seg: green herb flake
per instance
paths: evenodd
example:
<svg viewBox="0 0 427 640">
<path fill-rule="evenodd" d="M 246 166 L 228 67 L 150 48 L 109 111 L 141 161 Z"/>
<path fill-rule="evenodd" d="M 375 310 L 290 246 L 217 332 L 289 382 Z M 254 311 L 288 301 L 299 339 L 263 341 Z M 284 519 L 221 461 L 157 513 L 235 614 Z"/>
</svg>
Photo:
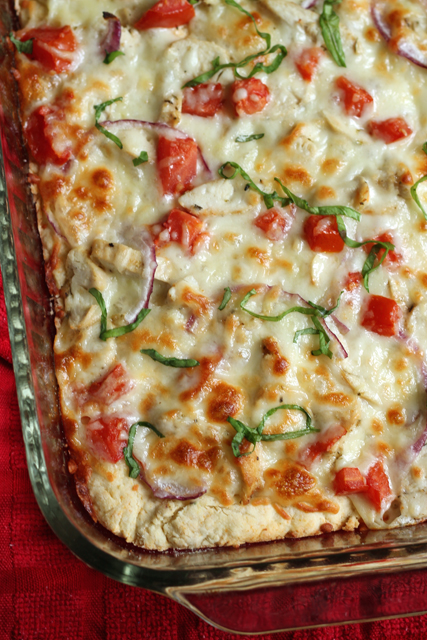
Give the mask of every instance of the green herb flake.
<svg viewBox="0 0 427 640">
<path fill-rule="evenodd" d="M 314 327 L 297 331 L 294 336 L 293 342 L 296 343 L 301 335 L 319 335 L 319 349 L 312 351 L 311 354 L 315 356 L 325 355 L 331 359 L 333 355 L 328 346 L 330 339 L 326 329 L 326 323 L 322 324 L 321 320 L 332 314 L 338 307 L 343 292 L 341 292 L 334 307 L 328 310 L 309 301 L 310 307 L 295 306 L 285 310 L 281 313 L 275 316 L 270 316 L 259 314 L 249 309 L 245 306 L 249 299 L 257 293 L 254 288 L 245 295 L 240 304 L 240 308 L 252 316 L 265 321 L 278 322 L 291 313 L 296 312 L 310 317 Z"/>
<path fill-rule="evenodd" d="M 12 32 L 8 35 L 11 41 L 15 46 L 18 52 L 27 54 L 31 55 L 33 51 L 33 43 L 34 39 L 30 39 L 26 41 L 21 41 L 15 38 Z"/>
<path fill-rule="evenodd" d="M 135 167 L 147 162 L 148 160 L 148 153 L 145 151 L 141 151 L 138 157 L 133 159 L 133 164 Z"/>
<path fill-rule="evenodd" d="M 261 72 L 268 74 L 273 73 L 280 65 L 282 61 L 287 55 L 287 48 L 283 45 L 275 45 L 271 48 L 271 37 L 269 33 L 260 32 L 257 26 L 256 21 L 252 14 L 244 9 L 241 5 L 233 0 L 224 0 L 226 4 L 235 8 L 250 18 L 254 25 L 257 35 L 265 41 L 265 48 L 257 53 L 248 56 L 239 62 L 235 63 L 233 62 L 221 64 L 219 56 L 211 62 L 212 66 L 210 70 L 191 80 L 186 83 L 183 88 L 196 86 L 209 80 L 217 73 L 222 70 L 228 68 L 232 68 L 235 76 L 240 79 L 245 79 L 253 77 L 256 73 Z M 246 66 L 260 56 L 268 55 L 277 53 L 272 63 L 267 66 L 260 62 L 255 64 L 249 74 L 245 75 L 241 75 L 237 70 Z"/>
<path fill-rule="evenodd" d="M 109 53 L 106 53 L 106 55 L 103 61 L 104 64 L 109 64 L 114 61 L 117 57 L 125 55 L 122 51 L 117 50 Z"/>
<path fill-rule="evenodd" d="M 173 357 L 166 357 L 162 355 L 154 349 L 141 349 L 140 352 L 147 355 L 154 360 L 164 365 L 176 368 L 190 368 L 195 367 L 200 365 L 199 361 L 192 359 L 181 359 Z"/>
<path fill-rule="evenodd" d="M 136 433 L 138 426 L 146 427 L 152 430 L 158 437 L 163 438 L 165 437 L 155 426 L 148 422 L 140 421 L 133 424 L 130 428 L 128 436 L 128 442 L 127 446 L 123 450 L 124 458 L 127 465 L 129 469 L 129 477 L 136 479 L 141 471 L 137 462 L 133 456 L 133 449 L 134 441 Z"/>
<path fill-rule="evenodd" d="M 235 141 L 241 143 L 249 142 L 255 140 L 257 140 L 263 138 L 265 134 L 263 133 L 258 133 L 260 134 L 242 135 L 235 138 Z"/>
<path fill-rule="evenodd" d="M 226 306 L 230 300 L 232 295 L 232 293 L 230 287 L 226 287 L 225 289 L 224 287 L 224 293 L 222 301 L 218 309 L 222 311 Z"/>
<path fill-rule="evenodd" d="M 128 325 L 107 330 L 107 311 L 104 299 L 101 292 L 95 288 L 91 288 L 89 292 L 96 300 L 101 310 L 101 322 L 100 339 L 104 341 L 110 338 L 119 337 L 132 331 L 137 328 L 142 321 L 147 317 L 151 310 L 149 309 L 142 309 L 138 314 L 135 321 Z"/>
<path fill-rule="evenodd" d="M 333 6 L 341 4 L 342 0 L 325 0 L 319 22 L 323 38 L 326 46 L 332 57 L 338 66 L 342 67 L 346 67 L 345 55 L 343 50 L 339 27 L 339 18 L 333 9 Z"/>
<path fill-rule="evenodd" d="M 427 213 L 422 204 L 417 193 L 417 189 L 420 184 L 427 180 L 427 174 L 421 178 L 411 187 L 410 192 L 413 199 L 423 214 L 425 219 L 427 220 Z M 425 142 L 422 148 L 423 152 L 427 154 L 427 142 Z"/>
<path fill-rule="evenodd" d="M 95 113 L 95 127 L 104 135 L 111 140 L 121 149 L 124 147 L 121 141 L 118 137 L 111 133 L 99 123 L 99 119 L 103 111 L 109 106 L 114 103 L 118 101 L 122 101 L 124 99 L 121 97 L 117 97 L 119 98 L 112 99 L 98 105 L 94 105 Z"/>
<path fill-rule="evenodd" d="M 319 429 L 313 428 L 311 418 L 308 412 L 303 408 L 297 405 L 287 404 L 283 404 L 269 410 L 263 417 L 257 428 L 251 428 L 235 418 L 228 416 L 227 420 L 237 432 L 232 441 L 231 445 L 235 457 L 239 457 L 248 456 L 254 452 L 257 442 L 264 441 L 272 441 L 294 439 L 319 431 Z M 281 434 L 264 435 L 263 432 L 266 420 L 279 410 L 296 410 L 302 412 L 306 417 L 306 425 L 305 429 Z M 244 439 L 250 442 L 253 446 L 252 450 L 246 453 L 240 453 L 240 446 Z"/>
</svg>

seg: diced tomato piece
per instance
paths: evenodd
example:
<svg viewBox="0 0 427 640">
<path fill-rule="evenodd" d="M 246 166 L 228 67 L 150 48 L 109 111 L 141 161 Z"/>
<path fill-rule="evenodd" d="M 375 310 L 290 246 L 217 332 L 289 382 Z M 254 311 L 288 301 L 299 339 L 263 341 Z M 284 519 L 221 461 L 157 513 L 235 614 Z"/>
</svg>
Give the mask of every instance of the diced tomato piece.
<svg viewBox="0 0 427 640">
<path fill-rule="evenodd" d="M 88 423 L 86 427 L 86 431 L 88 443 L 94 454 L 112 463 L 118 462 L 123 456 L 123 450 L 127 443 L 129 426 L 127 420 L 121 418 L 109 416 L 103 416 Z"/>
<path fill-rule="evenodd" d="M 201 233 L 203 228 L 203 224 L 202 221 L 193 215 L 178 209 L 173 209 L 170 213 L 166 221 L 163 226 L 168 232 L 168 241 L 176 242 L 186 248 L 193 249 L 194 245 Z"/>
<path fill-rule="evenodd" d="M 394 250 L 388 252 L 383 264 L 391 266 L 397 266 L 401 264 L 403 258 L 402 255 Z M 374 239 L 383 242 L 388 242 L 394 244 L 393 236 L 388 232 L 384 232 Z M 374 245 L 374 243 L 370 243 L 364 246 L 364 250 L 369 253 Z M 380 249 L 377 255 L 378 260 L 380 260 L 384 254 L 385 249 Z"/>
<path fill-rule="evenodd" d="M 366 480 L 358 468 L 345 467 L 337 472 L 334 481 L 334 487 L 336 495 L 346 495 L 366 491 L 368 488 Z"/>
<path fill-rule="evenodd" d="M 194 178 L 197 172 L 197 160 L 198 150 L 196 142 L 190 138 L 171 140 L 165 137 L 159 137 L 157 151 L 157 164 L 159 175 L 165 195 L 178 195 L 189 189 Z"/>
<path fill-rule="evenodd" d="M 305 220 L 304 227 L 304 231 L 305 237 L 311 249 L 316 252 L 337 253 L 342 251 L 344 247 L 344 242 L 339 234 L 336 218 L 335 216 L 322 216 L 312 215 Z"/>
<path fill-rule="evenodd" d="M 293 215 L 288 215 L 280 213 L 275 209 L 271 209 L 255 218 L 254 223 L 255 226 L 262 230 L 268 239 L 274 241 L 283 240 L 288 233 L 292 225 L 293 219 Z"/>
<path fill-rule="evenodd" d="M 344 283 L 344 289 L 347 291 L 353 291 L 359 287 L 361 285 L 362 281 L 362 277 L 361 272 L 352 272 L 348 274 L 346 279 Z"/>
<path fill-rule="evenodd" d="M 318 47 L 314 47 L 303 50 L 299 56 L 295 61 L 295 64 L 303 79 L 309 82 L 312 80 L 317 71 L 319 64 L 320 59 L 323 54 L 322 49 Z"/>
<path fill-rule="evenodd" d="M 372 121 L 368 123 L 367 128 L 369 134 L 382 140 L 387 144 L 390 144 L 406 137 L 412 134 L 412 130 L 403 118 L 399 117 L 395 118 L 391 118 L 383 121 Z"/>
<path fill-rule="evenodd" d="M 360 117 L 368 106 L 373 103 L 373 98 L 365 89 L 351 82 L 343 76 L 337 77 L 336 84 L 337 88 L 341 90 L 344 104 L 345 111 L 349 115 Z"/>
<path fill-rule="evenodd" d="M 367 494 L 374 506 L 379 512 L 389 502 L 393 494 L 390 485 L 389 479 L 384 469 L 382 461 L 378 461 L 370 467 L 366 476 L 367 486 L 368 487 Z"/>
<path fill-rule="evenodd" d="M 145 30 L 153 28 L 174 28 L 189 23 L 195 15 L 194 7 L 186 0 L 160 0 L 150 9 L 135 23 L 134 27 L 139 30 Z"/>
<path fill-rule="evenodd" d="M 60 28 L 50 27 L 43 27 L 26 30 L 17 33 L 17 38 L 23 42 L 33 39 L 33 47 L 32 54 L 27 54 L 30 58 L 38 61 L 48 70 L 54 71 L 60 73 L 69 69 L 72 64 L 72 59 L 61 56 L 61 52 L 66 53 L 70 53 L 75 51 L 77 47 L 77 41 L 73 32 L 70 26 L 65 26 Z"/>
<path fill-rule="evenodd" d="M 317 441 L 310 445 L 301 453 L 300 458 L 302 462 L 310 464 L 324 453 L 332 448 L 333 445 L 342 437 L 346 434 L 345 428 L 341 425 L 335 425 L 328 428 L 325 432 L 321 434 Z"/>
<path fill-rule="evenodd" d="M 95 382 L 89 387 L 88 391 L 89 397 L 108 406 L 129 392 L 134 388 L 135 384 L 121 364 L 117 364 L 115 367 L 99 380 Z"/>
<path fill-rule="evenodd" d="M 64 117 L 63 111 L 56 107 L 44 105 L 34 110 L 30 115 L 24 127 L 27 140 L 29 147 L 34 158 L 38 164 L 44 164 L 50 162 L 59 166 L 64 164 L 71 158 L 71 143 Z"/>
<path fill-rule="evenodd" d="M 221 108 L 224 98 L 224 89 L 222 83 L 209 83 L 198 85 L 194 87 L 188 87 L 184 89 L 183 96 L 182 113 L 204 117 L 213 117 Z"/>
<path fill-rule="evenodd" d="M 268 87 L 259 79 L 253 77 L 247 79 L 237 80 L 233 83 L 231 91 L 232 101 L 237 116 L 250 115 L 257 113 L 263 110 L 270 98 L 270 93 Z"/>
<path fill-rule="evenodd" d="M 386 336 L 390 337 L 396 335 L 398 331 L 398 322 L 400 318 L 400 307 L 394 300 L 378 295 L 370 295 L 368 304 L 365 310 L 361 324 L 367 329 L 380 335 Z"/>
</svg>

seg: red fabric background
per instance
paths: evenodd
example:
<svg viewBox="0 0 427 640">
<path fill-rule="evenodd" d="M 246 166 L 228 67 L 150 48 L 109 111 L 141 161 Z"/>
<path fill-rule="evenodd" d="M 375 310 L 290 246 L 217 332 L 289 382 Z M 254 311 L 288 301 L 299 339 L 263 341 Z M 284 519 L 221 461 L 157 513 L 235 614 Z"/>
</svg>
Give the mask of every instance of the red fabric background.
<svg viewBox="0 0 427 640">
<path fill-rule="evenodd" d="M 0 565 L 0 639 L 21 640 L 143 640 L 236 640 L 243 637 L 218 631 L 172 601 L 147 591 L 126 586 L 111 580 L 89 568 L 73 556 L 51 531 L 40 512 L 34 498 L 28 476 L 17 403 L 0 277 Z M 267 640 L 345 640 L 379 640 L 384 638 L 420 640 L 427 638 L 427 615 L 412 618 L 259 636 Z"/>
</svg>

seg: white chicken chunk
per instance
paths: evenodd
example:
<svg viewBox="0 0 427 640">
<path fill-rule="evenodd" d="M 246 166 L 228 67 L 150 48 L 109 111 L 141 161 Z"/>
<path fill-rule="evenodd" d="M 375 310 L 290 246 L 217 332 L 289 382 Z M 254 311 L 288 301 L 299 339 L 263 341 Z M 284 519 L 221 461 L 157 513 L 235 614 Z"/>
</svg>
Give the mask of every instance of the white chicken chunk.
<svg viewBox="0 0 427 640">
<path fill-rule="evenodd" d="M 92 243 L 91 254 L 91 258 L 107 270 L 114 271 L 124 275 L 133 276 L 137 275 L 140 276 L 143 274 L 144 264 L 142 253 L 126 245 L 118 243 L 110 243 L 104 240 L 97 239 Z"/>
</svg>

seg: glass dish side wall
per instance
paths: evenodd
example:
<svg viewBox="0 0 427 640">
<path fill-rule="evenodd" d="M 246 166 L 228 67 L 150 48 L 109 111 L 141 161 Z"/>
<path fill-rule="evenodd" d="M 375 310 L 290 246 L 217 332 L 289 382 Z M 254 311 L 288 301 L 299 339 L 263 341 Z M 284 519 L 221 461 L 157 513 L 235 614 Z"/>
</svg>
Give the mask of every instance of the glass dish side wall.
<svg viewBox="0 0 427 640">
<path fill-rule="evenodd" d="M 427 609 L 427 573 L 419 570 L 427 565 L 427 525 L 392 531 L 339 533 L 311 539 L 293 540 L 244 547 L 171 554 L 147 553 L 123 542 L 91 521 L 76 497 L 74 487 L 66 468 L 66 448 L 61 429 L 53 362 L 53 320 L 50 297 L 45 283 L 43 262 L 34 206 L 27 181 L 28 163 L 21 136 L 18 95 L 11 71 L 14 53 L 3 37 L 18 25 L 11 4 L 5 0 L 0 0 L 0 121 L 2 156 L 0 160 L 0 254 L 17 386 L 29 472 L 35 495 L 44 516 L 58 537 L 83 561 L 114 579 L 170 596 L 221 628 L 246 634 L 417 613 Z"/>
</svg>

